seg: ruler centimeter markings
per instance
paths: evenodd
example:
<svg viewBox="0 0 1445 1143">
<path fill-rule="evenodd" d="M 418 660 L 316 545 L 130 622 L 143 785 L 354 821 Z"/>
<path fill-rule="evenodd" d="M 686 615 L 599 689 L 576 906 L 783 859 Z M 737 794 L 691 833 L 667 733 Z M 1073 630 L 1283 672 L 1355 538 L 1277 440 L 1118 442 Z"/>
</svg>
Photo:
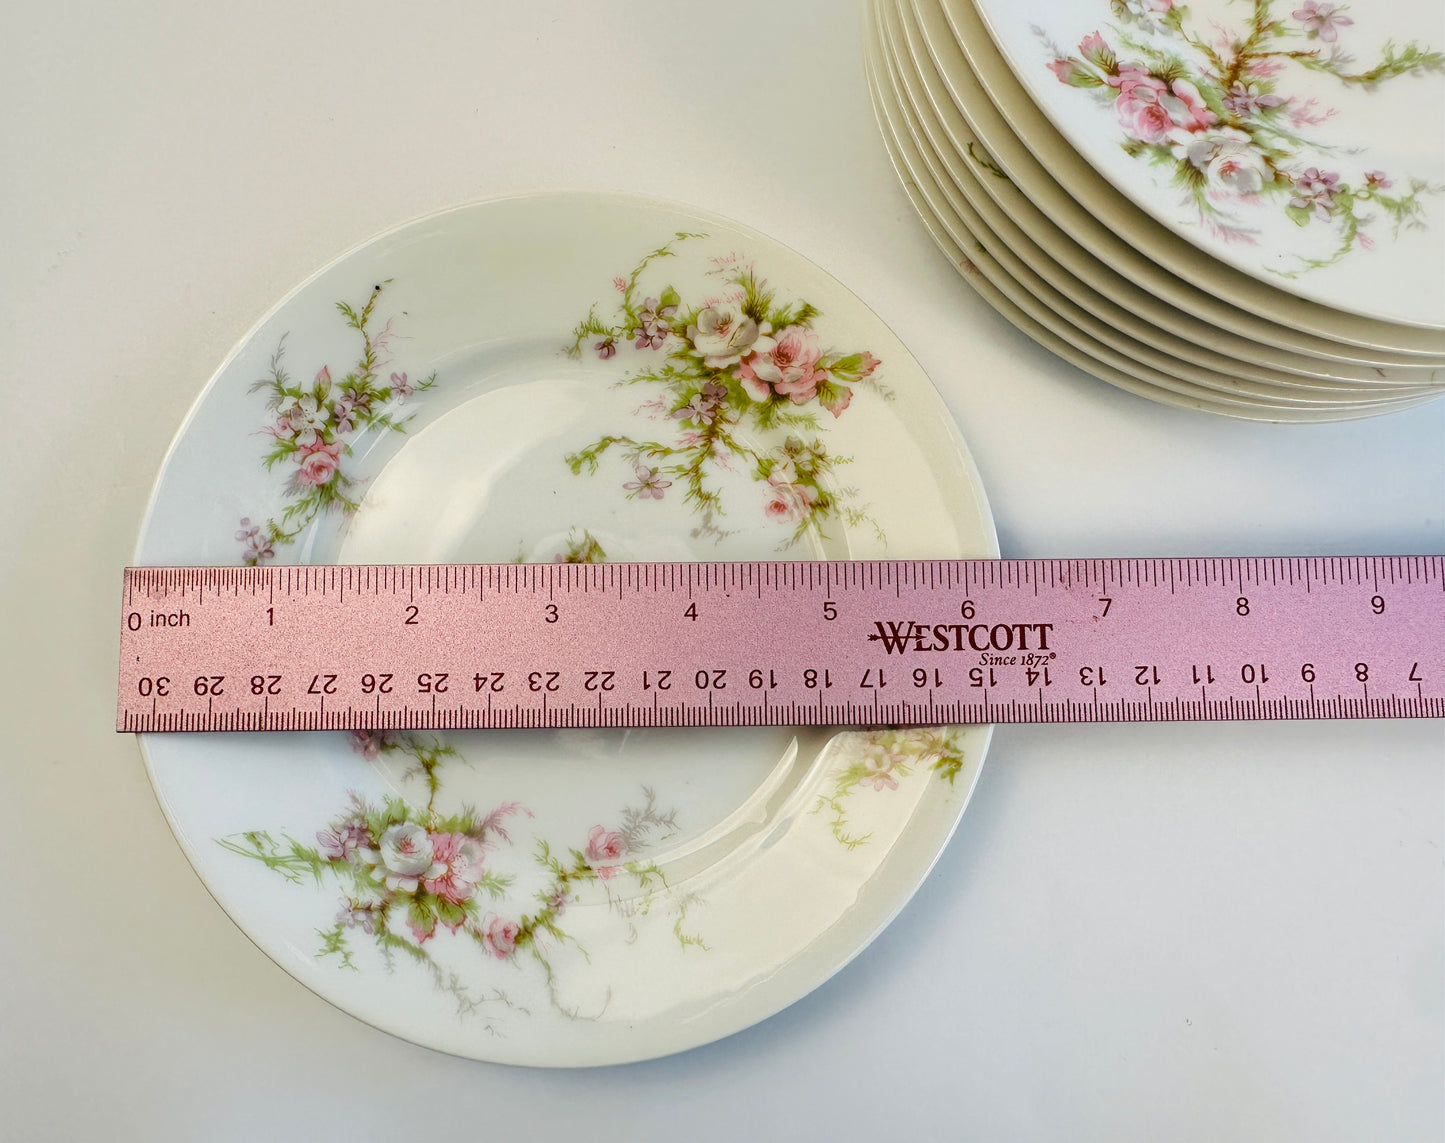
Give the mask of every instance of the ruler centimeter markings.
<svg viewBox="0 0 1445 1143">
<path fill-rule="evenodd" d="M 1023 723 L 1445 717 L 1445 556 L 695 563 L 127 568 L 121 615 L 118 732 L 374 729 Z"/>
</svg>

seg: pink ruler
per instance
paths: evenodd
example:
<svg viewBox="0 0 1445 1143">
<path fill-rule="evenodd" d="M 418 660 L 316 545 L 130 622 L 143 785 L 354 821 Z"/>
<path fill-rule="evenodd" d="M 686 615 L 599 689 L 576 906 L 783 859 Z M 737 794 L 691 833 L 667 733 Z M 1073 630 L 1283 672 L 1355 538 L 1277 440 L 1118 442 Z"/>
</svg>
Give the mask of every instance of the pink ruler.
<svg viewBox="0 0 1445 1143">
<path fill-rule="evenodd" d="M 127 569 L 120 622 L 119 732 L 322 729 L 934 724 L 947 723 L 1445 717 L 1445 556 L 1364 557 L 255 567 Z"/>
</svg>

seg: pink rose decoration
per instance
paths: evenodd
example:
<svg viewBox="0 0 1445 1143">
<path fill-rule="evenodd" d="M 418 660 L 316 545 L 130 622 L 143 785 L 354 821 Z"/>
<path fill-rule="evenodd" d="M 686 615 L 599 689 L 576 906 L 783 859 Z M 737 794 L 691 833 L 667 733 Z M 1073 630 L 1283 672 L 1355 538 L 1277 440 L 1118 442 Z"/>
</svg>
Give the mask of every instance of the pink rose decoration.
<svg viewBox="0 0 1445 1143">
<path fill-rule="evenodd" d="M 1117 77 L 1109 77 L 1109 84 L 1120 89 L 1114 105 L 1116 114 L 1121 125 L 1129 135 L 1146 143 L 1161 143 L 1175 124 L 1160 99 L 1168 90 L 1162 81 L 1132 66 L 1122 69 Z"/>
<path fill-rule="evenodd" d="M 804 327 L 794 325 L 783 330 L 774 337 L 759 337 L 752 352 L 739 365 L 739 376 L 752 395 L 760 401 L 770 400 L 774 392 L 787 397 L 795 404 L 801 404 L 815 397 L 819 386 L 828 376 L 816 367 L 821 351 L 815 334 Z"/>
<path fill-rule="evenodd" d="M 1175 131 L 1190 133 L 1201 131 L 1213 125 L 1218 118 L 1209 108 L 1194 85 L 1184 80 L 1176 80 L 1170 88 L 1161 80 L 1133 65 L 1127 65 L 1115 76 L 1107 77 L 1108 85 L 1117 87 L 1120 93 L 1115 101 L 1115 111 L 1121 124 L 1130 135 L 1146 143 L 1161 143 Z"/>
<path fill-rule="evenodd" d="M 475 839 L 464 834 L 448 833 L 432 835 L 434 861 L 443 867 L 439 875 L 423 880 L 425 890 L 458 905 L 472 896 L 476 885 L 484 875 L 483 861 L 485 848 Z M 459 926 L 452 925 L 453 932 Z"/>
<path fill-rule="evenodd" d="M 585 852 L 587 859 L 600 879 L 608 880 L 618 872 L 617 862 L 625 856 L 629 849 L 627 841 L 619 832 L 608 830 L 603 825 L 596 825 L 589 832 L 589 837 Z"/>
<path fill-rule="evenodd" d="M 326 444 L 318 441 L 312 445 L 299 451 L 296 455 L 300 466 L 297 478 L 304 483 L 319 487 L 328 484 L 335 476 L 339 467 L 339 460 L 342 447 L 340 443 Z"/>
<path fill-rule="evenodd" d="M 619 832 L 607 830 L 603 825 L 596 825 L 590 831 L 585 853 L 591 863 L 606 862 L 615 862 L 625 856 L 628 851 L 628 845 L 625 839 Z"/>
<path fill-rule="evenodd" d="M 811 513 L 818 494 L 813 488 L 802 484 L 770 481 L 770 498 L 764 510 L 768 518 L 779 522 L 798 523 L 805 519 Z"/>
<path fill-rule="evenodd" d="M 1162 92 L 1167 87 L 1163 82 L 1150 74 L 1148 70 L 1135 63 L 1127 63 L 1119 66 L 1115 72 L 1104 77 L 1104 82 L 1109 86 L 1119 89 L 1122 95 L 1134 86 L 1140 84 L 1151 85 Z"/>
<path fill-rule="evenodd" d="M 484 944 L 491 953 L 499 960 L 508 959 L 515 951 L 517 940 L 520 934 L 520 928 L 517 922 L 503 919 L 493 913 L 488 913 L 483 919 L 481 927 Z"/>
</svg>

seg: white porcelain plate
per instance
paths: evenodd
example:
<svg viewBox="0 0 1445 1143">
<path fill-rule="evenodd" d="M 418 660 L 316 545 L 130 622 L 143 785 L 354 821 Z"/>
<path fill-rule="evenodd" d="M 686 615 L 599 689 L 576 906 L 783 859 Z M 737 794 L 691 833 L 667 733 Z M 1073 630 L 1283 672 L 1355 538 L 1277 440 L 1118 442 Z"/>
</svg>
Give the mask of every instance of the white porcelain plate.
<svg viewBox="0 0 1445 1143">
<path fill-rule="evenodd" d="M 665 204 L 617 196 L 555 195 L 473 204 L 416 221 L 352 251 L 298 288 L 249 334 L 205 389 L 167 456 L 138 545 L 139 564 L 197 563 L 945 557 L 998 554 L 978 476 L 942 402 L 904 346 L 851 293 L 796 253 L 734 224 Z M 307 987 L 356 1017 L 423 1045 L 476 1058 L 537 1065 L 592 1065 L 653 1057 L 704 1043 L 751 1025 L 809 992 L 861 950 L 906 902 L 945 845 L 967 803 L 988 743 L 989 727 L 944 727 L 910 731 L 777 730 L 149 736 L 141 741 L 151 779 L 179 842 L 216 899 L 259 946 Z"/>
<path fill-rule="evenodd" d="M 1436 0 L 1078 0 L 975 0 L 996 44 L 1036 104 L 1095 169 L 1155 219 L 1215 257 L 1289 293 L 1350 313 L 1435 329 L 1445 328 L 1445 8 Z"/>
</svg>

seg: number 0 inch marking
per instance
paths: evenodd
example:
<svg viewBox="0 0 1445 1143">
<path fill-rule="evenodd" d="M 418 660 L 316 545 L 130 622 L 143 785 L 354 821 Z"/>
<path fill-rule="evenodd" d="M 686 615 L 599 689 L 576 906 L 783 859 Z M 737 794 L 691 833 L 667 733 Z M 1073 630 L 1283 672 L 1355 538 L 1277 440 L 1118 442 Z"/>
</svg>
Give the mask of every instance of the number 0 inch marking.
<svg viewBox="0 0 1445 1143">
<path fill-rule="evenodd" d="M 930 725 L 950 723 L 1445 717 L 1445 555 L 1406 557 L 798 562 L 677 564 L 388 566 L 128 569 L 121 608 L 117 730 L 144 731 L 803 725 Z"/>
</svg>

